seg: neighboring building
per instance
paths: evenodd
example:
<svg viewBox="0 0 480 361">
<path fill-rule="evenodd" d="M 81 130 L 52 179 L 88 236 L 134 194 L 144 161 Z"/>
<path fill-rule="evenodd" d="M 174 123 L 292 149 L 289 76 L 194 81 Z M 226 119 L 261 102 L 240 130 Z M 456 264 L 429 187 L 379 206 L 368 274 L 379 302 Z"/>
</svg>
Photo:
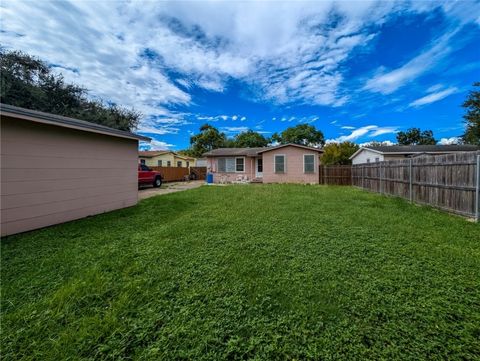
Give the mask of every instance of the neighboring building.
<svg viewBox="0 0 480 361">
<path fill-rule="evenodd" d="M 207 159 L 205 158 L 197 158 L 195 164 L 196 167 L 206 167 L 207 165 Z"/>
<path fill-rule="evenodd" d="M 196 159 L 195 158 L 183 156 L 169 150 L 161 150 L 157 151 L 138 151 L 139 162 L 148 166 L 155 167 L 190 167 L 195 166 Z"/>
<path fill-rule="evenodd" d="M 134 205 L 138 199 L 138 140 L 150 141 L 149 138 L 84 121 L 7 105 L 0 104 L 1 134 L 1 236 L 18 233 Z"/>
<path fill-rule="evenodd" d="M 204 154 L 207 159 L 207 172 L 213 173 L 213 181 L 216 183 L 224 183 L 240 181 L 245 182 L 284 183 L 319 183 L 319 176 L 318 172 L 320 156 L 323 150 L 305 146 L 293 144 L 287 144 L 273 147 L 251 148 L 222 148 L 213 150 Z"/>
<path fill-rule="evenodd" d="M 195 167 L 196 165 L 196 159 L 194 158 L 181 155 L 174 153 L 174 158 L 175 166 L 178 167 L 187 167 L 185 168 Z"/>
<path fill-rule="evenodd" d="M 432 154 L 437 155 L 480 150 L 480 146 L 470 145 L 410 145 L 406 146 L 400 145 L 395 145 L 391 146 L 370 146 L 362 147 L 351 156 L 352 164 L 358 164 L 403 159 L 409 157 L 418 156 L 424 154 Z"/>
</svg>

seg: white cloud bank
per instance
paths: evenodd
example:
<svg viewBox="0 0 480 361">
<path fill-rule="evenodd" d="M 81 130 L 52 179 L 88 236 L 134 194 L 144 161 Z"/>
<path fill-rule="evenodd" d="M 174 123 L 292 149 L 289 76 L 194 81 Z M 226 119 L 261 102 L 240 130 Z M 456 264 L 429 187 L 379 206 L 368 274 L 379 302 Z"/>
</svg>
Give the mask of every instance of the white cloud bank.
<svg viewBox="0 0 480 361">
<path fill-rule="evenodd" d="M 157 134 L 176 133 L 187 123 L 185 114 L 171 111 L 176 106 L 189 105 L 193 102 L 191 92 L 194 86 L 217 92 L 224 91 L 232 78 L 249 85 L 252 98 L 281 104 L 300 103 L 312 105 L 339 106 L 347 102 L 352 93 L 351 82 L 344 79 L 344 64 L 358 49 L 368 47 L 376 35 L 378 27 L 400 11 L 428 12 L 437 7 L 458 23 L 479 22 L 473 15 L 479 5 L 466 2 L 416 2 L 366 0 L 350 2 L 321 1 L 317 2 L 290 2 L 148 1 L 123 2 L 103 1 L 39 1 L 35 2 L 3 1 L 0 9 L 1 23 L 0 43 L 9 48 L 25 51 L 38 56 L 61 69 L 67 81 L 73 81 L 90 89 L 92 94 L 139 110 L 146 116 L 140 127 L 141 131 Z M 421 74 L 449 52 L 448 42 L 451 32 L 440 36 L 434 45 L 398 69 L 379 69 L 377 73 L 364 87 L 369 91 L 389 94 Z"/>
</svg>

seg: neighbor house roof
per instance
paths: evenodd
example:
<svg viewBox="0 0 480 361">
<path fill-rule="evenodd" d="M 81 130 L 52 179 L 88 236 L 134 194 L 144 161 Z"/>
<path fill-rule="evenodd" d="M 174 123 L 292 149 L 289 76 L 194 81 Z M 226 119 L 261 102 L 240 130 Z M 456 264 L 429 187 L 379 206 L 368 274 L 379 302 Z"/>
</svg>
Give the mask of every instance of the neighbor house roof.
<svg viewBox="0 0 480 361">
<path fill-rule="evenodd" d="M 454 152 L 462 152 L 475 151 L 480 150 L 480 147 L 475 145 L 394 145 L 390 146 L 366 146 L 361 148 L 354 153 L 350 158 L 351 160 L 364 149 L 369 150 L 375 152 L 379 154 L 395 154 L 399 155 L 420 154 L 442 154 Z"/>
<path fill-rule="evenodd" d="M 157 156 L 168 153 L 173 153 L 172 151 L 164 150 L 159 150 L 155 151 L 139 151 L 138 153 L 139 157 L 151 158 Z"/>
<path fill-rule="evenodd" d="M 146 141 L 150 141 L 150 138 L 129 132 L 116 129 L 90 122 L 73 118 L 66 117 L 54 114 L 42 112 L 0 103 L 0 111 L 1 115 L 46 124 L 84 131 L 131 139 Z"/>
<path fill-rule="evenodd" d="M 269 147 L 245 148 L 219 148 L 205 153 L 202 155 L 207 157 L 218 156 L 254 156 L 270 151 L 288 146 L 292 146 L 319 152 L 323 152 L 323 150 L 321 149 L 300 145 L 288 143 L 290 144 L 287 144 Z"/>
</svg>

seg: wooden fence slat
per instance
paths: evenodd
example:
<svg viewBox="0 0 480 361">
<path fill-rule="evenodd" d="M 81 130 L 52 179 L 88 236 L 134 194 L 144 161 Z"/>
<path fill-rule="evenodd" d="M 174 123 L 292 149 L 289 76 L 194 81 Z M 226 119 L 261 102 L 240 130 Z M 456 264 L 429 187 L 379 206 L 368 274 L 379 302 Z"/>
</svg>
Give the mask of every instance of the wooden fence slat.
<svg viewBox="0 0 480 361">
<path fill-rule="evenodd" d="M 323 165 L 319 167 L 319 183 L 327 185 L 352 185 L 352 165 L 331 165 L 327 166 Z"/>
<path fill-rule="evenodd" d="M 190 173 L 189 168 L 183 167 L 162 167 L 152 166 L 148 168 L 150 168 L 161 173 L 164 182 L 179 181 L 185 180 L 185 176 L 188 176 Z"/>
</svg>

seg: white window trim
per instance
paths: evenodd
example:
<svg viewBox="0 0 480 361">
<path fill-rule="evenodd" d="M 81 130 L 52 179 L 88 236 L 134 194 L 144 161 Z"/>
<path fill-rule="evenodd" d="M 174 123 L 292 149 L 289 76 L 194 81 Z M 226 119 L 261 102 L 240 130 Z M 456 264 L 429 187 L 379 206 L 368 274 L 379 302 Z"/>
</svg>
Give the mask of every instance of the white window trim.
<svg viewBox="0 0 480 361">
<path fill-rule="evenodd" d="M 315 174 L 316 172 L 316 159 L 315 154 L 310 153 L 306 153 L 304 154 L 303 155 L 303 173 L 306 174 Z M 307 156 L 308 155 L 313 156 L 314 162 L 314 167 L 313 172 L 306 172 L 305 169 L 305 156 Z"/>
<path fill-rule="evenodd" d="M 274 154 L 274 174 L 286 174 L 287 172 L 287 164 L 286 155 L 284 154 Z M 283 173 L 279 172 L 276 171 L 276 167 L 277 161 L 276 163 L 277 156 L 283 156 L 284 158 L 284 169 Z"/>
<path fill-rule="evenodd" d="M 228 157 L 218 157 L 216 163 L 218 173 L 231 173 L 229 174 L 236 173 L 245 173 L 246 166 L 246 162 L 245 157 L 230 157 L 226 156 Z M 225 171 L 220 171 L 219 162 L 220 159 L 234 159 L 234 171 L 232 172 L 228 172 L 227 169 L 226 162 L 228 161 L 225 161 Z M 237 171 L 236 164 L 237 166 L 237 159 L 243 159 L 243 171 Z"/>
<path fill-rule="evenodd" d="M 245 157 L 235 157 L 235 173 L 245 173 L 245 168 L 246 166 L 245 161 Z M 243 159 L 243 171 L 237 171 L 237 166 L 236 168 L 237 164 L 237 159 Z"/>
</svg>

